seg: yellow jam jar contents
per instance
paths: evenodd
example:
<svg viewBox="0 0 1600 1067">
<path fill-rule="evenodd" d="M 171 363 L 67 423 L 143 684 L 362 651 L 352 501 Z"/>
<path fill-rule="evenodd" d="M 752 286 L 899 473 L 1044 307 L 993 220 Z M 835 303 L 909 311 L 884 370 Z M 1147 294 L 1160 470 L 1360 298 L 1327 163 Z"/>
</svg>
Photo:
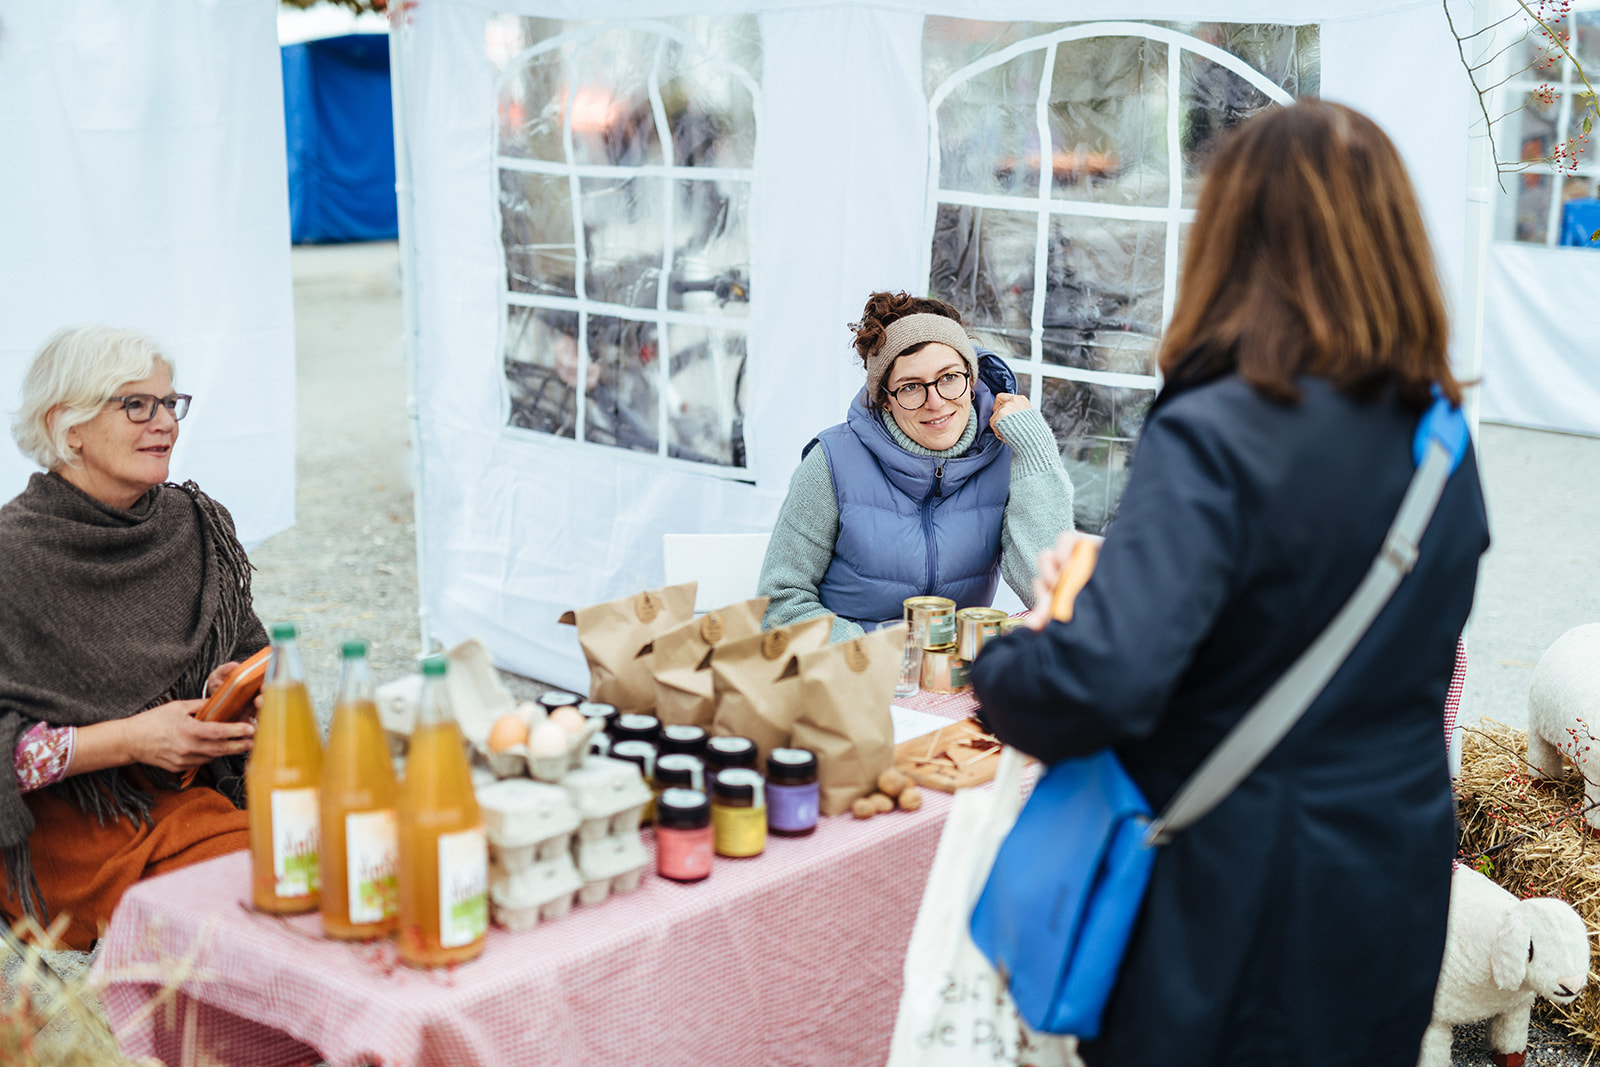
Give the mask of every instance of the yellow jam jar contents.
<svg viewBox="0 0 1600 1067">
<path fill-rule="evenodd" d="M 365 940 L 389 936 L 395 931 L 398 902 L 398 785 L 377 711 L 365 641 L 353 641 L 343 644 L 339 687 L 323 764 L 320 793 L 321 819 L 321 916 L 325 935 L 338 939 Z"/>
<path fill-rule="evenodd" d="M 471 959 L 484 951 L 488 922 L 488 847 L 461 734 L 451 711 L 445 683 L 447 660 L 442 656 L 429 656 L 422 662 L 424 682 L 398 805 L 400 874 L 397 946 L 402 959 L 413 966 L 434 967 Z"/>
<path fill-rule="evenodd" d="M 258 910 L 278 914 L 310 912 L 319 906 L 319 848 L 320 826 L 319 791 L 323 752 L 298 656 L 295 625 L 284 623 L 271 628 L 272 648 L 253 745 L 245 775 L 252 867 L 252 902 Z"/>
<path fill-rule="evenodd" d="M 647 824 L 653 821 L 655 810 L 655 791 L 653 787 L 657 754 L 656 746 L 650 742 L 637 739 L 613 740 L 610 751 L 611 758 L 632 764 L 637 767 L 645 784 L 652 785 L 652 798 L 646 805 L 641 815 L 641 822 Z"/>
<path fill-rule="evenodd" d="M 720 771 L 714 777 L 711 810 L 714 849 L 717 855 L 734 858 L 756 856 L 764 850 L 767 834 L 767 822 L 764 781 L 758 772 L 747 768 L 733 768 Z"/>
</svg>

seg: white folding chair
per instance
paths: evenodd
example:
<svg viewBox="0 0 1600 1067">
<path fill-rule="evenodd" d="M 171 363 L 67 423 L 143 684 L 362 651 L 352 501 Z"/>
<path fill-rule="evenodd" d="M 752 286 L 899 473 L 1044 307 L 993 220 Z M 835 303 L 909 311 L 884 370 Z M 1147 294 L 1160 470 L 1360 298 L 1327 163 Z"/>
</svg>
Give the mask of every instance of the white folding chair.
<svg viewBox="0 0 1600 1067">
<path fill-rule="evenodd" d="M 699 614 L 755 597 L 770 533 L 750 534 L 663 534 L 663 553 L 666 584 L 673 585 L 693 580 L 698 583 L 694 611 Z"/>
</svg>

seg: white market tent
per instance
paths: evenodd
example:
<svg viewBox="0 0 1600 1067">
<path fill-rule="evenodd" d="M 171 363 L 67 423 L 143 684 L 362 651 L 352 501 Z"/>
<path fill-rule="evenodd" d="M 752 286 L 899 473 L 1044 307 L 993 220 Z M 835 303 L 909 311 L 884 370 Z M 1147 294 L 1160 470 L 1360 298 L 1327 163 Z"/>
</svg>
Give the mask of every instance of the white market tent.
<svg viewBox="0 0 1600 1067">
<path fill-rule="evenodd" d="M 138 329 L 154 338 L 176 362 L 178 388 L 198 398 L 183 426 L 171 476 L 195 480 L 229 506 L 243 541 L 252 544 L 294 523 L 295 394 L 293 326 L 281 72 L 274 7 L 255 0 L 192 0 L 181 3 L 0 4 L 0 277 L 0 411 L 16 412 L 23 373 L 40 343 L 62 326 L 99 322 Z M 0 448 L 0 501 L 16 495 L 34 468 L 11 446 Z"/>
<path fill-rule="evenodd" d="M 1146 357 L 1170 301 L 1206 123 L 1304 88 L 1370 113 L 1400 145 L 1419 190 L 1450 294 L 1475 308 L 1478 273 L 1463 266 L 1488 235 L 1467 191 L 1469 90 L 1437 1 L 1321 0 L 1288 6 L 1263 0 L 1131 0 L 1106 24 L 1103 6 L 1079 2 L 679 3 L 426 0 L 395 38 L 396 105 L 406 149 L 399 170 L 419 427 L 419 548 L 425 629 L 444 643 L 479 635 L 508 669 L 582 690 L 588 673 L 563 611 L 661 583 L 663 533 L 731 533 L 769 530 L 805 441 L 840 418 L 861 380 L 846 327 L 874 288 L 949 295 L 1014 367 L 1075 461 L 1080 517 L 1111 492 L 1152 386 Z M 1475 318 L 1458 319 L 1462 361 L 1475 361 Z M 1108 151 L 1103 136 L 1137 127 L 1131 141 Z"/>
</svg>

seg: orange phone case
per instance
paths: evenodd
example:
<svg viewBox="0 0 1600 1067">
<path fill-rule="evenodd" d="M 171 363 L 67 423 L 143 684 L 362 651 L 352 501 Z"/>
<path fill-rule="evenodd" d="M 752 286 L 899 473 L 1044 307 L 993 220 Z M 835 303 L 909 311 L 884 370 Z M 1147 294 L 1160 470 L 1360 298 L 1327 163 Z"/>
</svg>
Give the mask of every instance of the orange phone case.
<svg viewBox="0 0 1600 1067">
<path fill-rule="evenodd" d="M 196 714 L 196 720 L 226 722 L 236 719 L 250 705 L 264 683 L 271 650 L 270 644 L 250 657 L 232 671 Z M 198 768 L 193 768 L 180 775 L 180 789 L 192 784 Z"/>
<path fill-rule="evenodd" d="M 1081 539 L 1073 544 L 1066 562 L 1052 591 L 1050 607 L 1051 618 L 1063 622 L 1072 620 L 1075 597 L 1087 583 L 1095 567 L 1101 542 L 1097 540 Z"/>
<path fill-rule="evenodd" d="M 269 645 L 250 657 L 229 674 L 196 715 L 199 721 L 229 722 L 237 718 L 248 707 L 263 685 L 271 649 Z"/>
</svg>

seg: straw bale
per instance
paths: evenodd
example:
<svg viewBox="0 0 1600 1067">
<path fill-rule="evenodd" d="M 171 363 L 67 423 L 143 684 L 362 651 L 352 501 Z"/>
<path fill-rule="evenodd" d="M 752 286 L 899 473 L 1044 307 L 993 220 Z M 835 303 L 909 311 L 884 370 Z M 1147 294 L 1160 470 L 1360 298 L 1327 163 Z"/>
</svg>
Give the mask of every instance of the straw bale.
<svg viewBox="0 0 1600 1067">
<path fill-rule="evenodd" d="M 1570 765 L 1563 780 L 1544 782 L 1528 762 L 1525 732 L 1487 719 L 1478 726 L 1464 729 L 1461 770 L 1456 782 L 1460 828 L 1461 862 L 1481 871 L 1519 898 L 1554 897 L 1572 905 L 1588 926 L 1592 940 L 1600 928 L 1600 840 L 1585 822 L 1584 780 Z M 1600 981 L 1591 967 L 1587 988 L 1573 1004 L 1560 1008 L 1540 998 L 1535 1012 L 1600 1046 Z"/>
</svg>

